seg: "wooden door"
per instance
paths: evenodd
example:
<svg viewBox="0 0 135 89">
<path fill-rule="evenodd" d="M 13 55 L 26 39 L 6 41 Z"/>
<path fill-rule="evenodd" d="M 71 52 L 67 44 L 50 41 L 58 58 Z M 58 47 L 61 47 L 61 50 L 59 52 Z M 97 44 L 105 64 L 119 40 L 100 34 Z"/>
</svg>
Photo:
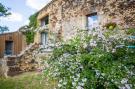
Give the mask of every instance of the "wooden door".
<svg viewBox="0 0 135 89">
<path fill-rule="evenodd" d="M 5 55 L 12 55 L 13 53 L 13 41 L 6 41 L 5 44 Z"/>
</svg>

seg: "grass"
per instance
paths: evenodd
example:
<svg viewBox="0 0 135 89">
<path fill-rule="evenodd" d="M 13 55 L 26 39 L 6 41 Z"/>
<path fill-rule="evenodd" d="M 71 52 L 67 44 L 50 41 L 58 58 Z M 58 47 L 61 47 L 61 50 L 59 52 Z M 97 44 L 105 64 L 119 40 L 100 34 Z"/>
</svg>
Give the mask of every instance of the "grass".
<svg viewBox="0 0 135 89">
<path fill-rule="evenodd" d="M 5 79 L 4 78 L 0 78 L 0 89 L 54 89 L 56 85 L 56 81 L 55 80 L 51 80 L 47 81 L 47 78 L 43 78 L 41 75 L 41 74 L 34 72 L 30 72 L 32 73 L 25 73 L 14 77 L 10 77 Z"/>
</svg>

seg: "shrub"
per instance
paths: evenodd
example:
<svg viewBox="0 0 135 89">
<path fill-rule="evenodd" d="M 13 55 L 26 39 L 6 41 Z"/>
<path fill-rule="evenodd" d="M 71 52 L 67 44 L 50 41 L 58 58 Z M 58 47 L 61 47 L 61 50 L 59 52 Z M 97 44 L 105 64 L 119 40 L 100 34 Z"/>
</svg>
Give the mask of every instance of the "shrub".
<svg viewBox="0 0 135 89">
<path fill-rule="evenodd" d="M 25 32 L 26 40 L 27 44 L 29 45 L 29 44 L 34 42 L 34 37 L 35 33 L 32 31 L 27 31 Z"/>
<path fill-rule="evenodd" d="M 128 44 L 124 38 L 122 38 L 126 36 L 123 34 L 121 34 L 125 36 L 121 36 L 120 37 L 121 33 L 115 31 L 117 34 L 114 33 L 109 35 L 108 37 L 104 36 L 105 35 L 94 31 L 92 34 L 83 34 L 83 36 L 78 33 L 79 35 L 73 39 L 68 42 L 61 44 L 65 44 L 54 49 L 54 50 L 53 54 L 51 58 L 48 62 L 50 66 L 49 68 L 45 70 L 45 74 L 46 74 L 51 78 L 57 79 L 58 81 L 58 89 L 110 89 L 129 88 L 134 88 L 135 86 L 134 82 L 135 80 L 135 72 L 133 71 L 135 67 L 134 63 L 135 63 L 134 59 L 135 57 L 132 52 L 132 51 L 128 49 L 126 45 Z M 96 35 L 93 34 L 97 33 L 96 34 Z"/>
</svg>

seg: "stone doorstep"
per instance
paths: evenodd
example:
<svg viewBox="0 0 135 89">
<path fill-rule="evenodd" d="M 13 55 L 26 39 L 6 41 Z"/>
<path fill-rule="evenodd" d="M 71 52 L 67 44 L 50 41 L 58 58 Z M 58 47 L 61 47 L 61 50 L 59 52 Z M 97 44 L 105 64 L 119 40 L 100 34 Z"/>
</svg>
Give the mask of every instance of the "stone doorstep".
<svg viewBox="0 0 135 89">
<path fill-rule="evenodd" d="M 17 65 L 15 61 L 7 61 L 7 66 L 13 66 Z"/>
<path fill-rule="evenodd" d="M 21 71 L 20 67 L 14 66 L 10 66 L 8 69 L 8 71 Z"/>
<path fill-rule="evenodd" d="M 22 73 L 21 69 L 19 67 L 13 66 L 11 68 L 11 65 L 8 69 L 7 75 L 10 76 L 14 76 Z"/>
<path fill-rule="evenodd" d="M 6 59 L 9 61 L 14 61 L 18 58 L 16 57 L 7 57 Z"/>
</svg>

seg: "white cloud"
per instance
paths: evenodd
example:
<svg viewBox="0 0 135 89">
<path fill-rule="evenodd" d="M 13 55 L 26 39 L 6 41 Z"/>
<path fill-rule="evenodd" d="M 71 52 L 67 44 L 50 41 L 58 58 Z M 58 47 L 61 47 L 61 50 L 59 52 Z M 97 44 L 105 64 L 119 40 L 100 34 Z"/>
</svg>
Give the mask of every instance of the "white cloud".
<svg viewBox="0 0 135 89">
<path fill-rule="evenodd" d="M 0 17 L 1 22 L 2 21 L 15 22 L 19 22 L 23 21 L 23 15 L 17 12 L 11 12 L 11 15 L 10 15 L 6 17 Z"/>
<path fill-rule="evenodd" d="M 24 25 L 28 25 L 30 21 L 29 20 L 25 20 L 27 21 L 24 21 Z"/>
<path fill-rule="evenodd" d="M 51 1 L 52 0 L 26 0 L 26 5 L 34 9 L 39 10 L 45 6 L 45 5 Z"/>
</svg>

